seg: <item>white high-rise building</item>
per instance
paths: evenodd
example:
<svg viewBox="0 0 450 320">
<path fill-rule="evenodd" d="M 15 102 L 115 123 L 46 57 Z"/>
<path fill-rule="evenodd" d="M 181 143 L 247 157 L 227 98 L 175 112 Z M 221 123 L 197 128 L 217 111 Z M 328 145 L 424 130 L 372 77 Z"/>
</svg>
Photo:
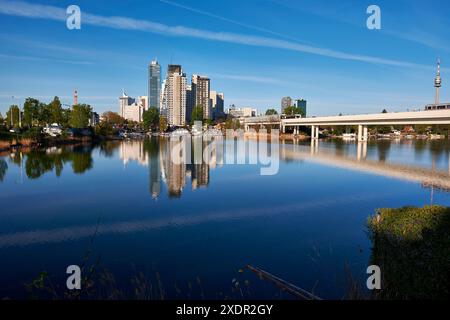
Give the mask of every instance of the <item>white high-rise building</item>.
<svg viewBox="0 0 450 320">
<path fill-rule="evenodd" d="M 168 124 L 171 126 L 186 126 L 186 75 L 183 73 L 180 65 L 169 65 L 166 79 L 164 83 L 163 94 L 161 105 L 161 113 L 167 116 Z"/>
<path fill-rule="evenodd" d="M 160 95 L 160 106 L 159 104 L 160 111 L 160 115 L 165 116 L 167 119 L 168 114 L 167 109 L 167 102 L 166 97 L 167 99 L 166 90 L 167 92 L 167 87 L 166 83 L 167 83 L 166 79 L 164 79 L 162 85 Z"/>
</svg>

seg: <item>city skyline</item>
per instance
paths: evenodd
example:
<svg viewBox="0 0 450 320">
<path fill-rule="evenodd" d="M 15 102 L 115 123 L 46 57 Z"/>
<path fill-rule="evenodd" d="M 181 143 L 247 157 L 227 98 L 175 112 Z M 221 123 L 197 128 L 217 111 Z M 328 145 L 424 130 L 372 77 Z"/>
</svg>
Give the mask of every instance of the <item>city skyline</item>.
<svg viewBox="0 0 450 320">
<path fill-rule="evenodd" d="M 240 10 L 235 10 L 235 2 L 217 3 L 193 3 L 186 1 L 156 1 L 149 3 L 138 1 L 126 8 L 122 4 L 109 8 L 106 2 L 94 4 L 82 0 L 78 4 L 87 17 L 80 30 L 69 31 L 65 25 L 65 6 L 42 0 L 38 6 L 33 3 L 1 0 L 0 5 L 2 31 L 0 37 L 7 46 L 0 51 L 0 65 L 2 69 L 0 97 L 0 111 L 4 116 L 10 104 L 21 104 L 28 95 L 48 102 L 57 94 L 65 104 L 71 102 L 73 89 L 78 89 L 80 103 L 89 103 L 100 113 L 117 108 L 117 95 L 125 86 L 130 96 L 139 96 L 148 91 L 148 64 L 156 56 L 161 65 L 168 65 L 172 61 L 179 61 L 185 68 L 215 79 L 214 85 L 227 95 L 226 105 L 249 106 L 264 110 L 270 107 L 280 110 L 280 98 L 290 94 L 306 98 L 310 115 L 317 115 L 378 112 L 384 107 L 392 111 L 421 108 L 434 101 L 435 92 L 430 81 L 435 75 L 435 62 L 439 56 L 442 62 L 441 73 L 443 84 L 440 93 L 441 102 L 450 100 L 445 80 L 449 75 L 448 59 L 450 48 L 448 33 L 445 27 L 445 9 L 450 5 L 444 1 L 436 1 L 434 6 L 427 5 L 425 1 L 415 3 L 414 9 L 405 2 L 390 3 L 384 0 L 378 3 L 382 10 L 382 30 L 372 31 L 365 27 L 367 2 L 314 4 L 305 2 L 271 1 L 247 1 L 240 5 Z M 111 18 L 108 23 L 100 22 L 98 17 L 126 17 L 136 25 L 134 29 Z M 250 24 L 244 23 L 251 9 L 256 19 Z M 128 39 L 129 46 L 116 46 L 121 39 Z M 434 19 L 424 19 L 425 7 Z M 157 15 L 168 10 L 172 15 Z M 272 11 L 278 13 L 272 17 L 266 14 Z M 270 31 L 263 25 L 271 25 Z M 179 19 L 183 16 L 194 19 Z M 144 12 L 155 12 L 151 16 Z M 295 19 L 299 14 L 302 20 Z"/>
<path fill-rule="evenodd" d="M 161 67 L 156 59 L 150 62 L 148 69 L 148 96 L 139 96 L 136 100 L 126 94 L 124 88 L 119 100 L 119 114 L 123 119 L 139 122 L 143 122 L 143 113 L 152 107 L 158 108 L 160 115 L 165 116 L 170 126 L 183 126 L 188 125 L 191 121 L 191 117 L 194 107 L 198 106 L 202 108 L 204 120 L 214 120 L 224 116 L 224 102 L 225 97 L 224 93 L 211 90 L 210 77 L 203 75 L 192 74 L 190 85 L 188 82 L 188 78 L 181 65 L 169 64 L 167 68 L 166 76 L 163 82 L 161 82 Z"/>
</svg>

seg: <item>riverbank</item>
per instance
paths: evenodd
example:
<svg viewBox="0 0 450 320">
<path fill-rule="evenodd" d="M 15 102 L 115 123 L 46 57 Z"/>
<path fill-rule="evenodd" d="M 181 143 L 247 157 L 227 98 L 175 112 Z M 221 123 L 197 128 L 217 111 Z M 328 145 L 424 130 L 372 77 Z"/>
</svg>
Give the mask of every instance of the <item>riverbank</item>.
<svg viewBox="0 0 450 320">
<path fill-rule="evenodd" d="M 101 136 L 97 135 L 93 136 L 75 137 L 52 137 L 48 136 L 41 138 L 37 139 L 15 135 L 16 136 L 4 140 L 0 139 L 0 152 L 6 152 L 24 148 L 33 149 L 31 148 L 53 147 L 77 144 L 85 142 L 97 142 L 108 141 L 123 140 L 122 138 L 114 136 Z"/>
<path fill-rule="evenodd" d="M 371 260 L 371 264 L 379 266 L 381 270 L 381 290 L 376 290 L 373 299 L 449 299 L 450 293 L 450 208 L 439 206 L 426 206 L 422 208 L 408 207 L 396 209 L 380 209 L 375 216 L 370 217 L 368 222 L 369 234 L 373 244 Z"/>
</svg>

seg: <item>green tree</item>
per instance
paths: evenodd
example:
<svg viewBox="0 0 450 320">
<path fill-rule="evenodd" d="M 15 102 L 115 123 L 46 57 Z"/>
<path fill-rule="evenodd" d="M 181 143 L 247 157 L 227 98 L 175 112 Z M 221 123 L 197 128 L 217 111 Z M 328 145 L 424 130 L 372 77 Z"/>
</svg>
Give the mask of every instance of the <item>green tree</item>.
<svg viewBox="0 0 450 320">
<path fill-rule="evenodd" d="M 165 132 L 167 130 L 168 126 L 168 122 L 165 116 L 160 116 L 159 119 L 159 128 L 160 132 Z"/>
<path fill-rule="evenodd" d="M 382 134 L 388 134 L 392 132 L 392 127 L 387 125 L 383 126 L 377 126 L 376 129 L 377 133 Z"/>
<path fill-rule="evenodd" d="M 415 124 L 414 129 L 417 134 L 424 134 L 428 133 L 428 132 L 430 128 L 430 126 L 428 125 L 416 125 Z"/>
<path fill-rule="evenodd" d="M 384 110 L 383 108 L 382 113 L 388 113 L 388 112 L 385 108 Z"/>
<path fill-rule="evenodd" d="M 25 126 L 31 127 L 34 125 L 38 124 L 39 114 L 39 110 L 40 104 L 39 100 L 30 97 L 25 100 L 24 107 L 24 111 L 23 122 Z"/>
<path fill-rule="evenodd" d="M 20 111 L 18 106 L 16 105 L 11 105 L 7 113 L 7 125 L 10 125 L 14 127 L 18 126 L 19 122 L 19 113 Z"/>
<path fill-rule="evenodd" d="M 63 119 L 62 108 L 61 102 L 57 96 L 55 96 L 53 100 L 49 105 L 49 109 L 51 116 L 50 122 L 60 124 Z"/>
<path fill-rule="evenodd" d="M 74 105 L 70 115 L 70 121 L 69 123 L 71 127 L 76 128 L 85 128 L 88 126 L 90 117 L 91 117 L 92 109 L 90 105 L 84 104 L 77 104 L 79 105 Z"/>
<path fill-rule="evenodd" d="M 64 127 L 68 127 L 70 123 L 70 121 L 71 109 L 69 108 L 65 109 L 62 109 L 62 114 L 61 125 Z"/>
<path fill-rule="evenodd" d="M 304 112 L 301 108 L 294 106 L 289 106 L 284 109 L 284 114 L 289 115 L 302 115 L 303 118 L 305 116 Z"/>
<path fill-rule="evenodd" d="M 275 109 L 271 108 L 267 110 L 265 114 L 265 115 L 269 116 L 270 115 L 278 115 L 278 113 Z"/>
<path fill-rule="evenodd" d="M 194 107 L 191 115 L 191 124 L 194 124 L 195 121 L 203 121 L 203 109 L 201 105 L 198 105 Z"/>
<path fill-rule="evenodd" d="M 49 105 L 41 102 L 38 107 L 38 119 L 39 125 L 43 125 L 51 123 L 51 110 Z"/>
<path fill-rule="evenodd" d="M 159 124 L 159 110 L 155 107 L 150 107 L 148 110 L 144 111 L 143 115 L 143 119 L 144 127 L 146 130 L 156 128 Z"/>
<path fill-rule="evenodd" d="M 4 121 L 4 119 L 2 114 L 0 111 L 0 125 L 3 125 Z"/>
<path fill-rule="evenodd" d="M 115 132 L 115 131 L 112 126 L 109 122 L 103 121 L 96 126 L 95 131 L 96 134 L 102 136 L 110 136 L 114 134 Z"/>
<path fill-rule="evenodd" d="M 235 129 L 240 129 L 241 125 L 240 126 L 240 121 L 238 119 L 234 119 L 230 117 L 230 118 L 227 119 L 225 123 L 225 128 L 228 129 L 232 129 L 237 130 Z"/>
</svg>

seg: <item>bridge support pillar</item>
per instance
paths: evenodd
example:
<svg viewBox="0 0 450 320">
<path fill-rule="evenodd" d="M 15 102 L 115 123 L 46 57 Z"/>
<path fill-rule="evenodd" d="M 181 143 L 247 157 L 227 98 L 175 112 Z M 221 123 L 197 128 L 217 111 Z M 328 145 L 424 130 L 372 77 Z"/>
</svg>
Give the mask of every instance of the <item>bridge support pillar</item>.
<svg viewBox="0 0 450 320">
<path fill-rule="evenodd" d="M 315 135 L 315 139 L 317 139 L 318 141 L 319 137 L 319 126 L 316 127 Z"/>
<path fill-rule="evenodd" d="M 311 128 L 311 139 L 315 139 L 316 137 L 316 126 L 312 125 Z"/>
<path fill-rule="evenodd" d="M 365 125 L 358 125 L 358 142 L 364 142 L 368 141 L 368 127 Z"/>
</svg>

